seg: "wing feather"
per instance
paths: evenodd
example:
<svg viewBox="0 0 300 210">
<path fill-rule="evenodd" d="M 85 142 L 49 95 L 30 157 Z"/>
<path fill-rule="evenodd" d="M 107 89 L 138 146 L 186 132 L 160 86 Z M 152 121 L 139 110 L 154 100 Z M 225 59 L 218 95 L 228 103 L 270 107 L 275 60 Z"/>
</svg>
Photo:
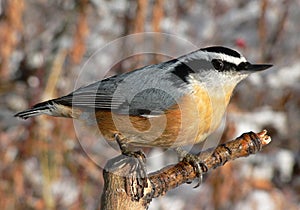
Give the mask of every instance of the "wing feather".
<svg viewBox="0 0 300 210">
<path fill-rule="evenodd" d="M 126 73 L 118 75 L 99 81 L 78 89 L 66 96 L 56 99 L 54 102 L 68 106 L 78 107 L 86 109 L 109 109 L 117 113 L 143 116 L 150 115 L 152 116 L 160 114 L 178 102 L 178 101 L 184 93 L 179 91 L 177 86 L 180 85 L 180 87 L 183 91 L 181 79 L 177 76 L 173 74 L 166 74 L 166 71 L 172 71 L 173 67 L 170 65 L 170 61 L 164 63 L 147 66 L 141 71 L 139 69 Z"/>
</svg>

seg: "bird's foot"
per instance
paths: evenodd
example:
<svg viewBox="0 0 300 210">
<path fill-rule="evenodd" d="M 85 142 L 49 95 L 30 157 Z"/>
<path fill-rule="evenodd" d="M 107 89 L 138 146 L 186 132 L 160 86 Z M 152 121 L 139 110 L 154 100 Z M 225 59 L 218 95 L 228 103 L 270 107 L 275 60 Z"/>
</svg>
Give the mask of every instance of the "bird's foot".
<svg viewBox="0 0 300 210">
<path fill-rule="evenodd" d="M 181 148 L 179 147 L 174 150 L 178 153 L 178 154 L 181 160 L 187 162 L 193 166 L 195 172 L 198 179 L 197 185 L 193 187 L 196 188 L 200 186 L 202 182 L 203 177 L 203 173 L 207 172 L 208 170 L 207 166 L 203 163 L 201 159 L 196 155 L 189 153 Z M 190 183 L 192 182 L 187 182 Z"/>
<path fill-rule="evenodd" d="M 125 175 L 125 188 L 126 192 L 132 199 L 137 201 L 144 196 L 144 191 L 148 186 L 148 181 L 146 166 L 146 158 L 145 154 L 141 151 L 132 151 L 128 150 L 127 145 L 122 140 L 118 134 L 116 134 L 115 137 L 116 140 L 124 157 L 118 164 L 120 167 L 124 167 L 129 164 L 129 168 L 130 168 L 127 175 Z"/>
</svg>

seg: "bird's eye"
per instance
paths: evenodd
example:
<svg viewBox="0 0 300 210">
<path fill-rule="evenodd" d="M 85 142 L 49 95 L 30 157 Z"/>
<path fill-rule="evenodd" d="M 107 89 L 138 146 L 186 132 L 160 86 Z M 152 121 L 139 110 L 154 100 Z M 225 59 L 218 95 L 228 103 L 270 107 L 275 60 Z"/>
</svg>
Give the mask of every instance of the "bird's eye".
<svg viewBox="0 0 300 210">
<path fill-rule="evenodd" d="M 216 70 L 221 71 L 224 69 L 224 64 L 222 60 L 217 59 L 213 59 L 212 62 L 212 64 Z"/>
</svg>

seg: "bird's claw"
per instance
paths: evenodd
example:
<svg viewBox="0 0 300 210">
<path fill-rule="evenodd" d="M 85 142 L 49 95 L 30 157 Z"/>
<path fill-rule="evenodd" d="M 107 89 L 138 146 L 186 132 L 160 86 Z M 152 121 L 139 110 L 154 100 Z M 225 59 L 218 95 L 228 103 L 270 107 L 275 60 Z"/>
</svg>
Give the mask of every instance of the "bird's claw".
<svg viewBox="0 0 300 210">
<path fill-rule="evenodd" d="M 121 150 L 123 156 L 125 157 L 119 163 L 119 165 L 125 166 L 126 164 L 130 164 L 130 169 L 127 176 L 125 178 L 125 188 L 126 192 L 132 199 L 137 201 L 144 196 L 144 189 L 148 187 L 148 180 L 146 166 L 146 158 L 145 154 L 141 151 L 132 151 L 128 150 L 126 144 L 123 143 L 121 138 L 116 133 L 115 138 L 118 143 Z"/>
<path fill-rule="evenodd" d="M 187 152 L 180 148 L 176 148 L 176 152 L 178 153 L 182 160 L 183 161 L 188 163 L 192 165 L 197 177 L 198 181 L 196 185 L 193 187 L 195 188 L 199 187 L 201 185 L 203 178 L 203 173 L 207 172 L 208 170 L 207 166 L 206 166 L 198 156 Z M 190 183 L 192 182 L 188 182 L 186 183 Z"/>
<path fill-rule="evenodd" d="M 192 165 L 196 174 L 198 180 L 196 185 L 193 187 L 195 188 L 199 187 L 202 183 L 203 177 L 203 173 L 207 171 L 207 167 L 206 166 L 201 160 L 198 156 L 188 153 L 183 157 L 182 161 L 188 162 L 188 163 Z"/>
</svg>

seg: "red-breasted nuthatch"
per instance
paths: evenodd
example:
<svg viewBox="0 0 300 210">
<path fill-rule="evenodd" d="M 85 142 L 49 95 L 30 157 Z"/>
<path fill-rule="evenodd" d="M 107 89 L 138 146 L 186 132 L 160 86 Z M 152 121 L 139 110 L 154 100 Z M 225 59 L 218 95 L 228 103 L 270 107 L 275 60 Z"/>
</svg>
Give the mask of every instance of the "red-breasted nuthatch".
<svg viewBox="0 0 300 210">
<path fill-rule="evenodd" d="M 145 147 L 152 147 L 175 148 L 203 141 L 219 126 L 234 89 L 239 82 L 247 77 L 250 73 L 264 70 L 272 66 L 268 64 L 251 64 L 237 51 L 221 46 L 214 46 L 197 50 L 181 57 L 157 64 L 151 65 L 126 73 L 110 77 L 78 89 L 68 95 L 37 104 L 30 109 L 17 113 L 16 116 L 24 119 L 42 114 L 60 117 L 67 117 L 87 121 L 92 117 L 97 121 L 98 127 L 106 140 L 114 140 L 117 133 L 122 144 Z"/>
</svg>

